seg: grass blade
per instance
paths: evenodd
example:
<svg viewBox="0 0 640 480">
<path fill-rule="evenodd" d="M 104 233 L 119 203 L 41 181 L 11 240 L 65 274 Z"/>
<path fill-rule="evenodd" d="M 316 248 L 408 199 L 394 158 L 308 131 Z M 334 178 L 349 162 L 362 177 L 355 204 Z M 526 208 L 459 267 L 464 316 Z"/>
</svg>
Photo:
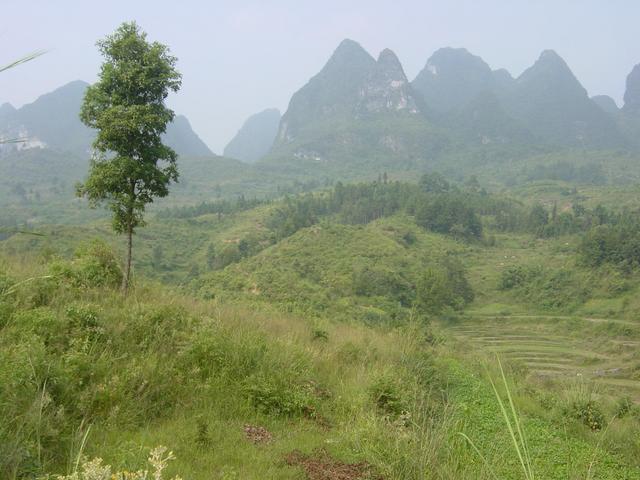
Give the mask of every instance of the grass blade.
<svg viewBox="0 0 640 480">
<path fill-rule="evenodd" d="M 5 71 L 30 61 L 46 53 L 46 50 L 38 50 L 27 55 L 7 65 L 0 67 L 0 72 Z"/>
</svg>

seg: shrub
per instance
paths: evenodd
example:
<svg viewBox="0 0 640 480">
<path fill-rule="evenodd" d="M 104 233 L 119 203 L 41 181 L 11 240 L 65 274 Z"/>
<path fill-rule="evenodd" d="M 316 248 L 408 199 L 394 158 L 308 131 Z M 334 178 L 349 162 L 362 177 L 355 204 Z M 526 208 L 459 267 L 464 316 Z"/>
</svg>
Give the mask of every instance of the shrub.
<svg viewBox="0 0 640 480">
<path fill-rule="evenodd" d="M 502 290 L 509 290 L 517 287 L 522 285 L 526 282 L 528 277 L 528 273 L 524 266 L 517 265 L 513 265 L 515 266 L 510 266 L 503 270 L 501 274 L 499 288 Z"/>
<path fill-rule="evenodd" d="M 119 263 L 114 253 L 110 247 L 100 240 L 94 240 L 82 246 L 76 251 L 75 259 L 70 262 L 66 261 L 55 262 L 50 266 L 51 274 L 68 282 L 75 287 L 91 288 L 100 287 L 117 287 L 121 284 L 123 276 Z"/>
<path fill-rule="evenodd" d="M 465 272 L 461 264 L 453 259 L 447 258 L 441 262 L 427 268 L 423 273 L 417 284 L 415 305 L 420 313 L 433 314 L 439 314 L 447 308 L 457 310 L 461 309 L 474 298 L 474 293 L 466 277 Z"/>
<path fill-rule="evenodd" d="M 472 207 L 461 195 L 451 194 L 439 194 L 433 199 L 420 204 L 416 212 L 416 223 L 427 230 L 444 234 L 449 234 L 464 240 L 481 239 L 483 230 L 481 220 Z"/>
<path fill-rule="evenodd" d="M 397 381 L 389 375 L 385 375 L 378 378 L 371 386 L 370 391 L 373 399 L 376 405 L 381 412 L 386 415 L 395 418 L 407 410 L 406 406 L 407 402 L 403 397 L 403 393 Z"/>
<path fill-rule="evenodd" d="M 265 414 L 269 414 L 279 416 L 284 416 L 313 415 L 316 409 L 314 403 L 314 399 L 309 390 L 303 386 L 292 382 L 291 378 L 259 375 L 254 375 L 247 379 L 245 383 L 245 392 L 251 404 L 259 411 Z"/>
<path fill-rule="evenodd" d="M 580 421 L 593 431 L 600 431 L 604 425 L 605 419 L 601 407 L 598 402 L 592 399 L 587 400 L 578 400 L 573 402 L 570 406 L 569 414 L 573 418 Z"/>
<path fill-rule="evenodd" d="M 353 290 L 356 295 L 367 296 L 387 296 L 399 301 L 402 305 L 407 306 L 411 304 L 414 296 L 412 286 L 409 281 L 396 271 L 379 267 L 372 267 L 367 266 L 355 269 L 352 278 Z"/>
<path fill-rule="evenodd" d="M 312 340 L 319 340 L 328 341 L 329 337 L 329 333 L 325 330 L 321 328 L 314 328 L 312 332 Z"/>
<path fill-rule="evenodd" d="M 626 416 L 631 412 L 634 405 L 633 401 L 628 397 L 621 397 L 616 403 L 615 409 L 614 413 L 617 418 L 622 418 Z"/>
</svg>

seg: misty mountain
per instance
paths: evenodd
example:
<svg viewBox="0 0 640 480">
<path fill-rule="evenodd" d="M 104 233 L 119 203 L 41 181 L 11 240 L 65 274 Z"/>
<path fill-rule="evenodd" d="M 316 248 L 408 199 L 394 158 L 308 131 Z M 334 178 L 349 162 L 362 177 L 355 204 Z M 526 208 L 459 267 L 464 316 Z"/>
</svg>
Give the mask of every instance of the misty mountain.
<svg viewBox="0 0 640 480">
<path fill-rule="evenodd" d="M 558 146 L 574 146 L 607 147 L 624 144 L 624 140 L 616 124 L 615 115 L 616 108 L 614 100 L 597 97 L 593 101 L 561 57 L 551 50 L 544 51 L 536 62 L 515 80 L 506 70 L 493 70 L 485 61 L 462 48 L 442 48 L 434 53 L 412 83 L 415 89 L 421 94 L 428 109 L 436 113 L 453 135 L 461 136 L 471 142 L 494 143 L 510 143 L 517 142 L 546 144 Z"/>
<path fill-rule="evenodd" d="M 640 115 L 640 64 L 636 64 L 626 79 L 626 88 L 624 96 L 624 103 L 623 110 L 625 114 L 632 115 Z"/>
<path fill-rule="evenodd" d="M 1 105 L 0 106 L 0 121 L 3 121 L 4 119 L 9 117 L 15 113 L 16 111 L 15 107 L 14 107 L 9 103 L 5 103 Z"/>
<path fill-rule="evenodd" d="M 442 115 L 440 122 L 443 126 L 447 127 L 451 133 L 464 141 L 474 145 L 503 144 L 530 144 L 534 139 L 533 134 L 519 121 L 515 119 L 506 112 L 498 96 L 492 92 L 486 91 L 480 93 L 464 105 L 454 109 L 447 113 Z"/>
<path fill-rule="evenodd" d="M 504 70 L 493 72 L 487 63 L 479 57 L 472 54 L 463 48 L 442 48 L 435 52 L 428 60 L 425 66 L 412 83 L 414 89 L 420 93 L 429 109 L 439 112 L 444 113 L 467 106 L 471 101 L 475 101 L 483 94 L 507 88 L 514 81 L 509 73 Z"/>
<path fill-rule="evenodd" d="M 68 152 L 83 157 L 88 155 L 95 133 L 80 121 L 79 112 L 83 97 L 88 84 L 82 81 L 74 81 L 40 97 L 32 103 L 16 110 L 6 103 L 0 110 L 0 138 L 26 138 L 26 142 L 14 145 L 14 149 L 44 148 Z M 165 141 L 181 155 L 211 155 L 211 151 L 194 132 L 185 117 L 176 116 L 174 122 L 168 126 Z"/>
<path fill-rule="evenodd" d="M 413 160 L 417 155 L 428 156 L 441 147 L 445 139 L 423 114 L 423 101 L 410 84 L 396 55 L 390 50 L 384 49 L 376 60 L 353 40 L 345 40 L 338 47 L 321 71 L 292 96 L 289 106 L 282 119 L 274 147 L 267 160 L 287 159 L 306 160 L 316 162 L 337 162 L 348 160 L 353 164 L 382 163 L 393 165 Z"/>
<path fill-rule="evenodd" d="M 277 135 L 281 117 L 279 109 L 267 109 L 248 118 L 234 137 L 227 145 L 224 150 L 224 156 L 237 159 L 249 163 L 254 163 L 262 158 L 268 153 L 272 146 Z"/>
<path fill-rule="evenodd" d="M 427 162 L 445 151 L 449 158 L 457 151 L 489 145 L 508 145 L 524 152 L 534 147 L 557 149 L 578 147 L 596 149 L 625 148 L 631 144 L 627 138 L 640 122 L 640 97 L 640 68 L 636 68 L 629 77 L 624 111 L 627 117 L 635 116 L 622 125 L 619 110 L 611 98 L 603 96 L 590 97 L 563 59 L 553 50 L 545 50 L 533 65 L 515 79 L 504 69 L 494 70 L 481 58 L 462 48 L 442 48 L 434 53 L 413 82 L 409 82 L 396 55 L 386 48 L 376 60 L 356 42 L 346 39 L 338 47 L 321 71 L 292 96 L 289 106 L 282 118 L 273 149 L 266 158 L 267 163 L 277 160 L 325 162 L 395 166 Z"/>
<path fill-rule="evenodd" d="M 338 47 L 321 71 L 292 96 L 287 110 L 283 116 L 281 121 L 277 138 L 277 142 L 290 142 L 296 139 L 303 129 L 327 119 L 342 118 L 349 118 L 352 114 L 364 82 L 376 63 L 375 59 L 356 42 L 346 39 Z"/>
<path fill-rule="evenodd" d="M 80 154 L 88 152 L 94 136 L 93 132 L 82 124 L 78 116 L 83 96 L 88 84 L 81 81 L 73 81 L 49 93 L 42 95 L 32 103 L 23 106 L 12 114 L 5 117 L 0 125 L 0 135 L 5 137 L 29 139 L 26 143 L 20 144 L 15 148 L 25 149 L 39 147 L 46 147 L 56 150 Z"/>
<path fill-rule="evenodd" d="M 614 119 L 588 97 L 587 92 L 574 75 L 563 59 L 555 51 L 547 50 L 542 53 L 537 61 L 517 78 L 513 88 L 504 96 L 504 104 L 507 112 L 522 123 L 539 141 L 560 146 L 587 146 L 597 148 L 612 147 L 624 143 L 622 136 L 617 127 Z"/>
<path fill-rule="evenodd" d="M 621 127 L 629 139 L 631 144 L 635 146 L 635 148 L 640 149 L 640 63 L 632 69 L 626 79 L 626 88 L 624 96 L 624 106 L 620 109 L 619 122 Z"/>
<path fill-rule="evenodd" d="M 213 155 L 212 151 L 208 147 L 193 130 L 189 121 L 184 115 L 176 115 L 172 123 L 168 125 L 164 137 L 164 141 L 180 155 L 185 156 L 209 156 Z"/>
<path fill-rule="evenodd" d="M 266 166 L 278 166 L 289 176 L 297 166 L 297 173 L 309 174 L 317 164 L 320 172 L 367 172 L 382 168 L 409 170 L 443 159 L 463 157 L 467 151 L 482 151 L 485 159 L 494 155 L 486 152 L 489 145 L 511 152 L 525 152 L 534 147 L 549 151 L 577 147 L 591 149 L 622 149 L 635 145 L 639 148 L 640 128 L 640 64 L 628 76 L 624 107 L 620 110 L 610 97 L 599 95 L 591 98 L 563 59 L 552 50 L 544 51 L 533 65 L 515 79 L 504 69 L 494 70 L 481 58 L 462 48 L 441 48 L 428 59 L 423 70 L 410 83 L 397 56 L 389 49 L 383 50 L 376 59 L 356 42 L 348 39 L 340 43 L 321 70 L 293 95 L 282 118 L 276 109 L 266 110 L 250 117 L 225 149 L 225 155 L 250 163 L 260 162 Z M 26 143 L 2 147 L 5 151 L 37 147 L 69 152 L 85 160 L 94 134 L 82 124 L 77 116 L 87 83 L 78 81 L 66 85 L 19 109 L 7 104 L 0 106 L 0 138 L 28 138 Z M 166 132 L 165 139 L 179 154 L 190 156 L 209 156 L 211 152 L 195 133 L 185 117 L 177 116 Z"/>
<path fill-rule="evenodd" d="M 421 95 L 427 112 L 437 123 L 447 128 L 452 136 L 475 145 L 500 144 L 531 141 L 533 136 L 523 124 L 508 113 L 504 107 L 502 100 L 514 87 L 515 79 L 504 69 L 493 71 L 483 59 L 462 48 L 447 48 L 438 49 L 429 59 L 412 83 L 413 88 Z"/>
<path fill-rule="evenodd" d="M 611 115 L 617 115 L 620 111 L 614 99 L 607 95 L 597 95 L 591 97 L 591 100 L 602 109 L 602 110 Z"/>
</svg>

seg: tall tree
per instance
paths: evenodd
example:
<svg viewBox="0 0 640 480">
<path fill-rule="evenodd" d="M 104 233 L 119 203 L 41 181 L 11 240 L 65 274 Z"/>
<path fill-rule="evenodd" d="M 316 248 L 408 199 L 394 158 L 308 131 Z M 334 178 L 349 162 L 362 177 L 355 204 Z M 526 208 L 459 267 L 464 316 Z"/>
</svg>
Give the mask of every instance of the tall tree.
<svg viewBox="0 0 640 480">
<path fill-rule="evenodd" d="M 143 225 L 145 208 L 154 198 L 168 196 L 170 183 L 178 180 L 177 153 L 162 143 L 161 136 L 174 117 L 174 112 L 164 105 L 170 91 L 177 92 L 181 85 L 181 75 L 176 69 L 176 58 L 171 55 L 167 46 L 156 42 L 150 43 L 138 25 L 134 22 L 123 24 L 111 35 L 96 43 L 105 60 L 101 67 L 98 82 L 87 88 L 79 117 L 88 126 L 98 131 L 94 144 L 94 152 L 87 180 L 78 186 L 78 195 L 86 197 L 92 206 L 106 201 L 113 213 L 113 229 L 127 237 L 127 255 L 122 287 L 125 294 L 130 284 L 133 235 L 137 226 Z"/>
</svg>

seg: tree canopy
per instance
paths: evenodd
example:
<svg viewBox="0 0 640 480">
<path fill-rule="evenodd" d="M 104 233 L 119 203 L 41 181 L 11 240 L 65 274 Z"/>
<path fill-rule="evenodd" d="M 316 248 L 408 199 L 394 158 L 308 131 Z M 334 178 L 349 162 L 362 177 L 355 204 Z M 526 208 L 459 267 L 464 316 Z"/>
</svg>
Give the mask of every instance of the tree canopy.
<svg viewBox="0 0 640 480">
<path fill-rule="evenodd" d="M 106 201 L 113 213 L 113 227 L 116 232 L 128 234 L 128 250 L 127 267 L 122 288 L 127 289 L 130 273 L 132 234 L 142 224 L 145 208 L 154 198 L 167 196 L 169 184 L 178 180 L 177 154 L 162 142 L 161 136 L 174 117 L 173 111 L 166 107 L 165 101 L 169 93 L 178 91 L 181 85 L 181 76 L 176 67 L 177 58 L 171 56 L 168 47 L 156 42 L 148 43 L 146 35 L 136 23 L 124 23 L 112 34 L 96 43 L 105 60 L 101 68 L 98 82 L 87 89 L 80 114 L 81 121 L 98 132 L 93 145 L 95 151 L 88 178 L 78 189 L 78 194 L 86 197 L 93 205 Z"/>
</svg>

